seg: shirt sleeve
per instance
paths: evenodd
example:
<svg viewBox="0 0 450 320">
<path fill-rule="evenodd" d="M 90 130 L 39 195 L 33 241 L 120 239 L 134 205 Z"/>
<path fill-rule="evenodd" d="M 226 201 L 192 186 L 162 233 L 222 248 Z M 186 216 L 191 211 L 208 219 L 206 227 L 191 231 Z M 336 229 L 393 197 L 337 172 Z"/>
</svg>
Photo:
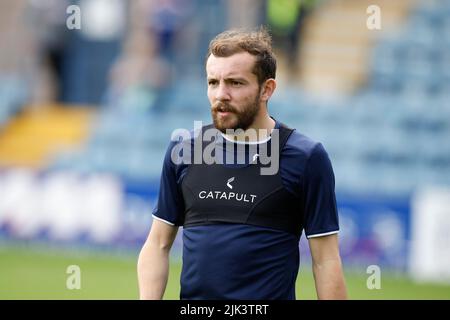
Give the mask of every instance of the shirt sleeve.
<svg viewBox="0 0 450 320">
<path fill-rule="evenodd" d="M 180 187 L 179 188 L 177 173 L 177 166 L 172 160 L 171 154 L 173 147 L 177 144 L 173 140 L 169 145 L 164 158 L 163 166 L 160 180 L 160 184 L 157 203 L 153 210 L 152 214 L 155 219 L 165 222 L 171 225 L 180 226 L 183 224 L 184 206 L 184 202 Z"/>
<path fill-rule="evenodd" d="M 330 159 L 322 144 L 318 143 L 314 148 L 308 160 L 305 168 L 304 183 L 304 226 L 306 237 L 308 238 L 324 236 L 339 232 L 339 223 L 335 192 L 335 178 Z"/>
</svg>

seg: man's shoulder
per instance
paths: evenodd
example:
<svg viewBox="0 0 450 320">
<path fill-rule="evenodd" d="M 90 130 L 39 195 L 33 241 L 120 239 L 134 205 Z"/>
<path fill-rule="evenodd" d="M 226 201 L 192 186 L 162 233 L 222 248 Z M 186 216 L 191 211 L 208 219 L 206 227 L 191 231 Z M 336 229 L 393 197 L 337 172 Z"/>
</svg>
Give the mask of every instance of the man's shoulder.
<svg viewBox="0 0 450 320">
<path fill-rule="evenodd" d="M 323 149 L 323 148 L 320 142 L 306 135 L 301 133 L 298 129 L 294 129 L 290 135 L 283 149 L 283 154 L 287 154 L 287 155 L 304 157 L 308 158 L 312 153 L 317 151 L 317 149 Z"/>
<path fill-rule="evenodd" d="M 281 167 L 287 169 L 287 171 L 299 174 L 306 174 L 312 170 L 318 170 L 322 172 L 332 172 L 327 170 L 332 167 L 329 165 L 331 164 L 329 156 L 322 143 L 309 137 L 309 136 L 303 134 L 297 130 L 294 130 L 288 139 L 282 151 L 280 162 Z"/>
</svg>

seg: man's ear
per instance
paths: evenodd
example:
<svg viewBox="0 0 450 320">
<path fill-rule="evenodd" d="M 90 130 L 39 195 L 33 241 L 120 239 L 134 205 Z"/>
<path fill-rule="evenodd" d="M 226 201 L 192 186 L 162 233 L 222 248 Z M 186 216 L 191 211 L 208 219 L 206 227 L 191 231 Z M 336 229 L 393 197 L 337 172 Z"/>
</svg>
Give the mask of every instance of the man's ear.
<svg viewBox="0 0 450 320">
<path fill-rule="evenodd" d="M 261 95 L 261 100 L 265 102 L 266 102 L 269 100 L 276 88 L 276 83 L 275 79 L 269 78 L 271 79 L 267 79 L 262 86 Z"/>
</svg>

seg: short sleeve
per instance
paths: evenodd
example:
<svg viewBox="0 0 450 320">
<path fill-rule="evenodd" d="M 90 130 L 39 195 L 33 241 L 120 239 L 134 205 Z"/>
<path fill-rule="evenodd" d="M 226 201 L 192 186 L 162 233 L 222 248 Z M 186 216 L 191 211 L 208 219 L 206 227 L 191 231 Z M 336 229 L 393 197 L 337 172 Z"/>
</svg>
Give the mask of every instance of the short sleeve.
<svg viewBox="0 0 450 320">
<path fill-rule="evenodd" d="M 330 159 L 322 144 L 318 143 L 314 148 L 306 164 L 303 184 L 304 198 L 304 226 L 306 237 L 309 238 L 329 235 L 339 232 L 339 223 L 335 192 L 335 179 Z"/>
<path fill-rule="evenodd" d="M 152 213 L 153 217 L 169 224 L 179 226 L 183 224 L 184 206 L 184 202 L 181 190 L 178 184 L 177 170 L 176 165 L 172 160 L 171 154 L 173 149 L 177 142 L 172 141 L 167 150 L 165 156 L 160 180 L 160 184 L 157 203 Z"/>
</svg>

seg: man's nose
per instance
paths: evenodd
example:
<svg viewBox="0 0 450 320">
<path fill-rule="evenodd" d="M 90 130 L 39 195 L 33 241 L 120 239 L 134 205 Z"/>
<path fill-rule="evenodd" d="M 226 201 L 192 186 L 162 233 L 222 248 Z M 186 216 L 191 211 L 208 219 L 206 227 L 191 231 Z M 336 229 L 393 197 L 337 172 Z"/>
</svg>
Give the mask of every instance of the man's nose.
<svg viewBox="0 0 450 320">
<path fill-rule="evenodd" d="M 227 101 L 231 99 L 230 94 L 227 86 L 223 83 L 222 83 L 218 85 L 216 89 L 216 93 L 215 96 L 216 100 L 221 101 Z"/>
</svg>

